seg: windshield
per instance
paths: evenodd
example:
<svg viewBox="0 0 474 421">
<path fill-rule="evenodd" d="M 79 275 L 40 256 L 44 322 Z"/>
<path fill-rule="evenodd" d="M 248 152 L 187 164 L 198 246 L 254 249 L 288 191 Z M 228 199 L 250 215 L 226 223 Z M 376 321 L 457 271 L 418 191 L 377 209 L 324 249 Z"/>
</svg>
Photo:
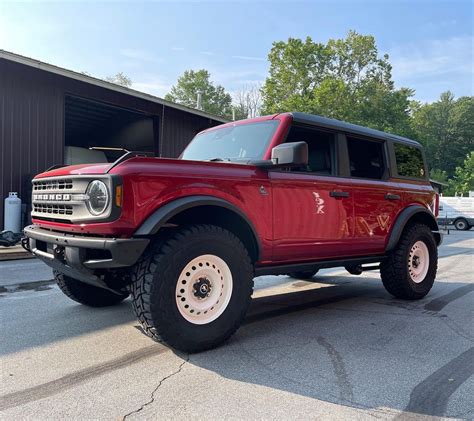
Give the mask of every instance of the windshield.
<svg viewBox="0 0 474 421">
<path fill-rule="evenodd" d="M 262 159 L 270 141 L 279 123 L 278 119 L 268 121 L 256 122 L 245 124 L 241 124 L 223 127 L 199 134 L 194 138 L 182 154 L 181 158 L 187 160 L 252 160 Z"/>
</svg>

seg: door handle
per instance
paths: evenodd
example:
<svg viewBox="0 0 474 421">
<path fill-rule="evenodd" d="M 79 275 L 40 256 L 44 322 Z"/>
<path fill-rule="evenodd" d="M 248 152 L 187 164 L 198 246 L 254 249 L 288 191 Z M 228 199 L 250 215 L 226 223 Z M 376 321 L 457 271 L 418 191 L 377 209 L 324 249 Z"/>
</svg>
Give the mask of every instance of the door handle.
<svg viewBox="0 0 474 421">
<path fill-rule="evenodd" d="M 331 191 L 330 193 L 330 197 L 339 198 L 348 198 L 349 196 L 349 192 L 335 191 Z"/>
<path fill-rule="evenodd" d="M 385 199 L 388 200 L 400 200 L 400 195 L 396 194 L 387 193 L 385 196 Z"/>
</svg>

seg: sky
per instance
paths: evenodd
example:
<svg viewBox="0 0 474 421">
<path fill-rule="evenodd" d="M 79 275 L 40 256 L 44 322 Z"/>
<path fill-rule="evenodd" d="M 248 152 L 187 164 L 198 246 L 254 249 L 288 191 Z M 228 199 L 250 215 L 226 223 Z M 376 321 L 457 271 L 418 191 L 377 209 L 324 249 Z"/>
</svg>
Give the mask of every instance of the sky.
<svg viewBox="0 0 474 421">
<path fill-rule="evenodd" d="M 425 102 L 435 101 L 443 91 L 450 90 L 457 96 L 473 95 L 473 0 L 405 0 L 261 1 L 166 1 L 143 2 L 137 1 L 94 1 L 72 2 L 8 1 L 0 0 L 0 48 L 76 71 L 86 72 L 101 78 L 121 71 L 132 79 L 134 89 L 163 97 L 186 69 L 206 69 L 210 71 L 212 80 L 232 93 L 264 81 L 268 73 L 267 55 L 274 41 L 310 36 L 314 41 L 326 43 L 328 39 L 343 38 L 351 28 L 360 33 L 375 36 L 380 55 L 388 52 L 393 69 L 393 78 L 397 86 L 415 89 L 415 99 Z"/>
</svg>

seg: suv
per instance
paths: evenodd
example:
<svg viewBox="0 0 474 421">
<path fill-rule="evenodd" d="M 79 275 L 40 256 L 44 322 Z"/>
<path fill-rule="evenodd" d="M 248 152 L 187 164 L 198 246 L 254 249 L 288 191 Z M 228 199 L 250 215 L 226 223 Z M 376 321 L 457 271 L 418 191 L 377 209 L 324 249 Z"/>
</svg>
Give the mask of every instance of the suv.
<svg viewBox="0 0 474 421">
<path fill-rule="evenodd" d="M 243 321 L 252 296 L 254 276 L 283 274 L 301 278 L 310 278 L 321 268 L 343 266 L 352 274 L 359 274 L 366 269 L 380 268 L 382 282 L 389 293 L 399 298 L 411 300 L 422 298 L 431 290 L 437 271 L 437 249 L 442 239 L 435 219 L 437 197 L 430 184 L 422 147 L 415 141 L 355 125 L 303 113 L 284 113 L 224 124 L 198 133 L 178 159 L 154 158 L 130 152 L 113 163 L 78 165 L 54 169 L 33 178 L 32 216 L 33 224 L 25 229 L 25 247 L 54 269 L 55 278 L 61 290 L 74 301 L 94 307 L 114 305 L 131 295 L 134 310 L 145 332 L 152 337 L 182 351 L 197 352 L 217 346 L 231 336 Z"/>
</svg>

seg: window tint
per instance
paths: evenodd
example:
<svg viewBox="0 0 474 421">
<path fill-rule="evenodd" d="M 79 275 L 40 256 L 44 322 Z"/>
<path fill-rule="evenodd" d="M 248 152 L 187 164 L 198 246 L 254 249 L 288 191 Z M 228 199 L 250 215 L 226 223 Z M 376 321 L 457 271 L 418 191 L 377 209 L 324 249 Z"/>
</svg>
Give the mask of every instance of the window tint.
<svg viewBox="0 0 474 421">
<path fill-rule="evenodd" d="M 394 143 L 395 153 L 397 165 L 397 169 L 398 175 L 406 177 L 419 178 L 424 178 L 425 176 L 424 162 L 421 150 L 415 147 L 410 146 L 398 143 Z"/>
<path fill-rule="evenodd" d="M 335 174 L 335 138 L 334 134 L 317 130 L 310 129 L 302 127 L 294 126 L 290 129 L 286 142 L 286 143 L 303 141 L 308 144 L 308 167 L 296 169 L 298 171 L 305 171 L 317 173 L 323 175 L 330 175 Z"/>
<path fill-rule="evenodd" d="M 351 176 L 360 178 L 379 179 L 383 178 L 385 171 L 385 167 L 383 149 L 383 143 L 363 140 L 350 137 L 347 136 L 349 156 Z"/>
</svg>

